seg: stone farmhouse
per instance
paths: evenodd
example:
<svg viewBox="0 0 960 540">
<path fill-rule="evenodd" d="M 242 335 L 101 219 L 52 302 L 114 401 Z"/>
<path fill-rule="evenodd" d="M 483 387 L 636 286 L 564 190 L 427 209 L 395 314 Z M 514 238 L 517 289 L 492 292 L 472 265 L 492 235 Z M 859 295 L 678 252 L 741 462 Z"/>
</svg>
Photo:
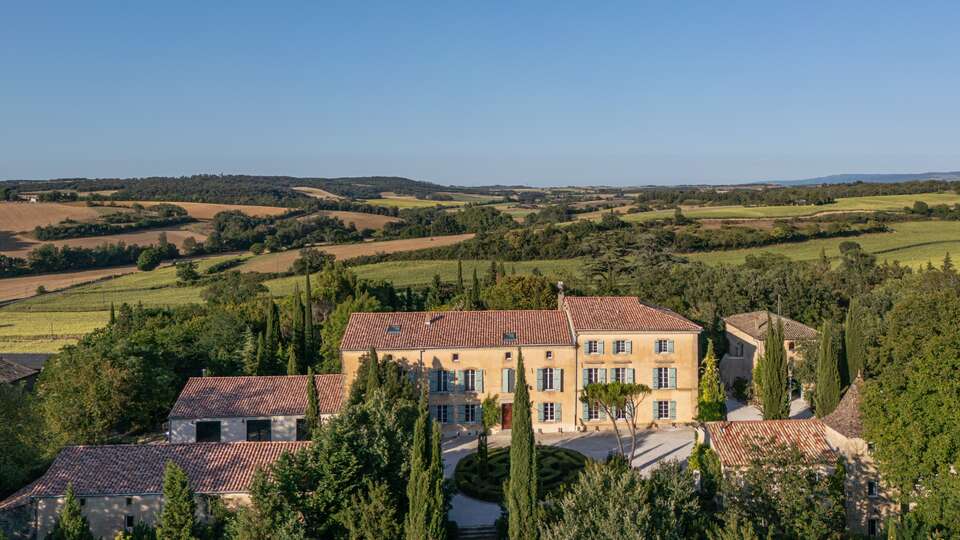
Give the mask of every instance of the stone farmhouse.
<svg viewBox="0 0 960 540">
<path fill-rule="evenodd" d="M 818 332 L 812 328 L 789 318 L 780 316 L 768 311 L 757 311 L 732 315 L 724 318 L 728 351 L 723 357 L 720 364 L 721 379 L 727 387 L 732 387 L 738 378 L 751 382 L 758 359 L 764 355 L 768 320 L 775 324 L 778 320 L 783 323 L 784 333 L 784 345 L 789 360 L 797 359 L 799 343 L 817 338 Z"/>
<path fill-rule="evenodd" d="M 440 422 L 446 435 L 480 431 L 480 404 L 486 396 L 496 396 L 501 409 L 502 429 L 510 429 L 518 359 L 522 353 L 534 411 L 534 429 L 544 433 L 606 429 L 609 425 L 598 406 L 579 402 L 580 391 L 588 384 L 617 381 L 647 384 L 652 390 L 648 408 L 639 411 L 641 423 L 664 424 L 693 422 L 696 415 L 700 326 L 667 309 L 646 305 L 634 297 L 564 297 L 561 293 L 557 310 L 541 310 L 353 313 L 340 344 L 345 388 L 356 378 L 364 356 L 371 347 L 414 368 L 423 367 L 429 380 L 431 414 Z"/>
<path fill-rule="evenodd" d="M 258 441 L 299 441 L 307 439 L 304 417 L 307 406 L 307 375 L 295 376 L 196 377 L 190 378 L 169 414 L 168 440 L 172 443 Z M 339 411 L 344 393 L 343 376 L 338 374 L 314 375 L 321 421 Z"/>
</svg>

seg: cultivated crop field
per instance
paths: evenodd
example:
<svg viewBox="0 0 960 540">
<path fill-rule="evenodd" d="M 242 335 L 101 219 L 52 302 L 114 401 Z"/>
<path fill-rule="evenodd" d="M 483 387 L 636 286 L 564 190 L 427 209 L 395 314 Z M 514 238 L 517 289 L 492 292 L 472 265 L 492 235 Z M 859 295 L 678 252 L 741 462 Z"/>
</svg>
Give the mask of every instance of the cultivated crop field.
<svg viewBox="0 0 960 540">
<path fill-rule="evenodd" d="M 681 207 L 685 216 L 693 218 L 774 218 L 801 217 L 833 212 L 882 211 L 901 211 L 904 207 L 911 206 L 916 201 L 923 201 L 930 205 L 943 204 L 951 205 L 960 203 L 960 193 L 923 193 L 921 194 L 841 198 L 834 203 L 822 205 L 780 206 L 699 206 Z M 645 221 L 672 217 L 674 213 L 673 209 L 629 214 L 624 214 L 620 217 L 626 221 Z M 580 215 L 579 219 L 599 219 L 604 212 L 594 212 Z"/>
<path fill-rule="evenodd" d="M 18 232 L 25 231 L 31 231 L 38 226 L 45 226 L 58 223 L 66 219 L 72 219 L 78 221 L 91 221 L 96 219 L 103 213 L 94 207 L 56 203 L 0 202 L 0 231 Z"/>
<path fill-rule="evenodd" d="M 11 312 L 3 309 L 0 313 L 0 352 L 34 352 L 41 353 L 58 351 L 62 346 L 75 343 L 80 337 L 106 324 L 109 319 L 109 311 L 99 311 L 74 313 L 58 312 Z"/>
<path fill-rule="evenodd" d="M 399 222 L 400 218 L 375 214 L 345 211 L 320 211 L 315 214 L 323 215 L 338 218 L 346 224 L 353 224 L 358 230 L 369 229 L 382 230 L 388 223 Z"/>
<path fill-rule="evenodd" d="M 439 206 L 453 206 L 467 204 L 463 201 L 433 201 L 420 199 L 410 196 L 404 196 L 384 193 L 381 199 L 363 199 L 359 201 L 368 204 L 378 206 L 396 207 L 401 209 L 408 208 L 419 208 Z"/>
<path fill-rule="evenodd" d="M 315 246 L 316 249 L 332 254 L 338 259 L 344 259 L 381 253 L 391 253 L 451 245 L 472 238 L 473 234 L 454 235 L 360 243 L 323 246 Z M 299 256 L 299 250 L 292 249 L 287 251 L 262 255 L 250 259 L 237 269 L 244 271 L 271 273 L 284 272 Z"/>
<path fill-rule="evenodd" d="M 192 237 L 199 242 L 206 240 L 207 235 L 195 231 L 194 223 L 175 227 L 143 230 L 129 233 L 46 241 L 37 241 L 26 235 L 9 236 L 5 237 L 0 232 L 0 254 L 16 257 L 25 257 L 34 249 L 44 244 L 53 244 L 59 246 L 66 246 L 92 248 L 103 244 L 123 242 L 127 244 L 137 244 L 141 245 L 156 244 L 161 233 L 166 233 L 167 241 L 181 248 L 187 237 Z"/>
<path fill-rule="evenodd" d="M 293 187 L 292 189 L 300 192 L 315 198 L 337 200 L 342 199 L 342 197 L 319 188 L 309 187 Z"/>
<path fill-rule="evenodd" d="M 869 234 L 848 238 L 817 239 L 799 243 L 782 244 L 757 248 L 697 253 L 686 256 L 692 260 L 702 261 L 711 264 L 725 263 L 730 264 L 741 264 L 748 255 L 766 252 L 784 255 L 797 260 L 813 260 L 819 258 L 821 250 L 825 250 L 828 257 L 839 257 L 839 246 L 842 242 L 851 241 L 857 242 L 867 251 L 876 255 L 879 261 L 898 261 L 902 264 L 916 267 L 924 265 L 928 262 L 939 265 L 947 252 L 955 255 L 960 253 L 960 221 L 917 221 L 913 222 L 896 223 L 891 226 L 894 232 Z"/>
<path fill-rule="evenodd" d="M 28 276 L 0 279 L 0 302 L 33 296 L 39 286 L 44 286 L 49 292 L 96 280 L 106 277 L 121 275 L 139 271 L 134 265 L 101 269 L 55 274 L 47 274 L 39 276 Z"/>
</svg>

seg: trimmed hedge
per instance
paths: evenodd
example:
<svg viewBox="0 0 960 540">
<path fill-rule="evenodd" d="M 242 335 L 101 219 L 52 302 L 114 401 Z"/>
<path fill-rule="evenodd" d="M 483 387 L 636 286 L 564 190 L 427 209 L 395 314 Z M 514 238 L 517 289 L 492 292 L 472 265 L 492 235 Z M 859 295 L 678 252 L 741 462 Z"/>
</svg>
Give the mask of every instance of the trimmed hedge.
<svg viewBox="0 0 960 540">
<path fill-rule="evenodd" d="M 464 494 L 477 499 L 492 502 L 501 502 L 503 498 L 503 485 L 509 474 L 510 463 L 508 447 L 489 450 L 488 475 L 484 478 L 479 475 L 477 456 L 475 452 L 460 460 L 455 469 L 454 480 L 458 489 Z M 551 491 L 574 480 L 585 466 L 587 457 L 580 453 L 569 449 L 551 446 L 541 446 L 537 445 L 537 455 L 540 483 L 539 493 L 542 499 Z"/>
</svg>

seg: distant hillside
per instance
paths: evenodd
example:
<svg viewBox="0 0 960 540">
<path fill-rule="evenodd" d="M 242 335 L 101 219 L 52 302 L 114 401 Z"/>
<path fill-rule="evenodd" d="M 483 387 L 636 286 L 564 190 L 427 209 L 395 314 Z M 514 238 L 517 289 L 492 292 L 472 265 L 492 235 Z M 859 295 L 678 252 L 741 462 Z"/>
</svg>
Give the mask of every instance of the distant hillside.
<svg viewBox="0 0 960 540">
<path fill-rule="evenodd" d="M 904 173 L 898 174 L 839 174 L 805 179 L 773 181 L 768 182 L 786 186 L 803 186 L 829 184 L 845 184 L 858 182 L 873 183 L 895 183 L 924 180 L 944 180 L 953 181 L 960 180 L 960 171 L 947 172 Z"/>
</svg>

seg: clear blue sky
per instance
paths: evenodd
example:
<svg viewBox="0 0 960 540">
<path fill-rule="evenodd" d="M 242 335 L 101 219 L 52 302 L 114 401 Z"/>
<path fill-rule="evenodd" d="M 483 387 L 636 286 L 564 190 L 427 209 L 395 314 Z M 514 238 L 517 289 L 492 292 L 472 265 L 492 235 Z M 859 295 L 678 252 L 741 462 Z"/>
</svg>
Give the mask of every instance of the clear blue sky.
<svg viewBox="0 0 960 540">
<path fill-rule="evenodd" d="M 842 172 L 912 172 L 960 169 L 960 44 L 957 40 L 959 2 L 552 2 L 62 2 L 6 2 L 0 16 L 0 178 L 143 176 L 220 172 L 324 176 L 399 175 L 451 184 L 520 183 L 545 185 L 715 182 L 808 177 Z"/>
</svg>

